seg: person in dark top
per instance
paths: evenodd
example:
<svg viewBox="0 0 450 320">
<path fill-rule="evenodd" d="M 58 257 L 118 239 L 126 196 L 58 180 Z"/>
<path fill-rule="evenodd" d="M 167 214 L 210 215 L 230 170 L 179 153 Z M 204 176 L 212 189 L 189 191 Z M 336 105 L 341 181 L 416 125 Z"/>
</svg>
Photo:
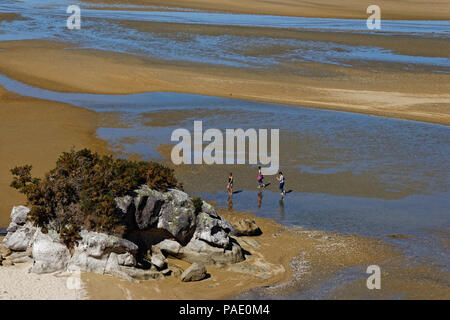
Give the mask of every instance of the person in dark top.
<svg viewBox="0 0 450 320">
<path fill-rule="evenodd" d="M 285 182 L 285 178 L 282 172 L 280 171 L 279 171 L 277 179 L 279 182 L 279 189 L 281 193 L 281 194 L 284 198 L 286 192 L 285 191 L 284 186 Z"/>
</svg>

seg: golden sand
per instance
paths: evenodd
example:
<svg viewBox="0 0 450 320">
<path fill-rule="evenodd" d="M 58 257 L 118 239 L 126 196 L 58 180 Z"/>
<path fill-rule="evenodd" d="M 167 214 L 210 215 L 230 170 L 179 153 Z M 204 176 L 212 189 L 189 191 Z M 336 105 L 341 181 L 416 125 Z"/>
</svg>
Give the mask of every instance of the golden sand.
<svg viewBox="0 0 450 320">
<path fill-rule="evenodd" d="M 106 150 L 105 142 L 95 138 L 95 133 L 97 126 L 97 117 L 95 113 L 85 109 L 58 103 L 23 97 L 11 93 L 0 87 L 0 118 L 2 122 L 0 129 L 0 194 L 2 195 L 0 203 L 0 227 L 5 227 L 10 223 L 9 218 L 11 210 L 14 205 L 25 204 L 25 198 L 17 191 L 9 187 L 12 177 L 9 170 L 15 166 L 29 164 L 33 165 L 33 175 L 40 177 L 46 172 L 55 166 L 56 158 L 64 151 L 68 151 L 73 147 L 77 149 L 87 147 L 99 151 Z"/>
<path fill-rule="evenodd" d="M 184 283 L 174 276 L 169 276 L 162 280 L 154 280 L 142 281 L 136 284 L 106 276 L 87 274 L 83 274 L 82 278 L 88 298 L 93 299 L 228 299 L 252 289 L 267 286 L 276 286 L 267 294 L 274 294 L 282 292 L 289 292 L 300 287 L 306 290 L 318 281 L 330 277 L 337 271 L 347 267 L 374 264 L 398 259 L 398 251 L 378 240 L 369 238 L 296 228 L 291 229 L 278 224 L 271 220 L 257 217 L 247 213 L 237 212 L 218 212 L 221 216 L 232 222 L 245 218 L 254 219 L 263 232 L 261 236 L 251 237 L 237 237 L 238 241 L 247 253 L 246 260 L 240 263 L 223 267 L 207 266 L 207 271 L 211 276 L 207 279 L 197 282 Z M 188 263 L 175 259 L 169 259 L 169 265 L 174 264 L 184 269 L 188 267 Z"/>
<path fill-rule="evenodd" d="M 337 18 L 352 19 L 365 19 L 369 16 L 366 12 L 368 6 L 374 4 L 380 6 L 383 19 L 432 20 L 447 20 L 450 9 L 450 3 L 446 0 L 408 0 L 398 1 L 380 0 L 375 3 L 369 0 L 347 0 L 343 1 L 323 0 L 307 1 L 309 0 L 279 0 L 275 1 L 253 0 L 179 0 L 83 0 L 92 3 L 127 4 L 152 5 L 167 7 L 174 7 L 236 13 L 262 14 L 306 17 Z"/>
<path fill-rule="evenodd" d="M 369 70 L 311 63 L 300 64 L 296 67 L 303 67 L 315 73 L 311 76 L 304 76 L 269 70 L 254 70 L 218 67 L 199 64 L 176 62 L 166 62 L 153 59 L 141 58 L 129 55 L 95 50 L 62 50 L 71 45 L 44 41 L 12 41 L 0 43 L 0 72 L 10 77 L 34 86 L 51 90 L 75 92 L 121 94 L 159 91 L 167 91 L 200 94 L 288 104 L 354 112 L 444 124 L 450 124 L 450 100 L 448 75 L 439 73 L 399 71 L 387 69 L 376 73 Z"/>
</svg>

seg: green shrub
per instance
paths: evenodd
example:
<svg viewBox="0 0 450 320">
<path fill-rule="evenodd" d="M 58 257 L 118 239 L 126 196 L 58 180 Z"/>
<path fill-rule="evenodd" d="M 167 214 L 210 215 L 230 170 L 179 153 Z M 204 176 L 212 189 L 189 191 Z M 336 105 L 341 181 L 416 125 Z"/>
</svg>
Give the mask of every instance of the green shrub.
<svg viewBox="0 0 450 320">
<path fill-rule="evenodd" d="M 203 200 L 199 197 L 195 197 L 194 199 L 193 197 L 193 202 L 195 209 L 195 214 L 197 214 L 201 212 L 202 210 Z"/>
<path fill-rule="evenodd" d="M 86 149 L 62 153 L 56 163 L 56 167 L 44 176 L 43 180 L 31 177 L 31 165 L 26 165 L 10 170 L 14 177 L 11 186 L 27 196 L 28 204 L 32 207 L 28 218 L 45 233 L 49 224 L 60 233 L 61 238 L 67 245 L 72 246 L 79 237 L 80 228 L 112 234 L 123 235 L 126 231 L 121 212 L 116 208 L 115 198 L 131 194 L 138 187 L 143 184 L 158 190 L 165 191 L 169 188 L 183 188 L 175 179 L 173 170 L 155 162 L 131 161 L 120 159 L 116 159 L 111 156 L 101 156 Z"/>
</svg>

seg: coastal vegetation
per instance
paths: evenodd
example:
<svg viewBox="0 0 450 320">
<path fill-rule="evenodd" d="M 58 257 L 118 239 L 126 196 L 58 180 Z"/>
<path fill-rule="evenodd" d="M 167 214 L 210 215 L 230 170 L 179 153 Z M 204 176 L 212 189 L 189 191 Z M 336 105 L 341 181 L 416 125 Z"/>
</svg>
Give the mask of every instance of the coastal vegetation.
<svg viewBox="0 0 450 320">
<path fill-rule="evenodd" d="M 73 246 L 74 242 L 79 239 L 79 233 L 81 229 L 119 235 L 126 233 L 126 225 L 122 219 L 122 213 L 116 207 L 115 198 L 132 194 L 136 188 L 144 184 L 153 189 L 164 191 L 170 188 L 182 188 L 175 178 L 173 170 L 158 163 L 141 161 L 133 161 L 122 159 L 118 159 L 108 155 L 100 155 L 87 149 L 76 151 L 65 152 L 59 156 L 55 167 L 41 179 L 31 176 L 32 165 L 26 165 L 13 168 L 11 172 L 14 176 L 11 186 L 25 195 L 31 210 L 28 217 L 35 226 L 39 227 L 45 232 L 51 222 L 51 228 L 59 232 L 61 239 L 69 246 Z"/>
</svg>

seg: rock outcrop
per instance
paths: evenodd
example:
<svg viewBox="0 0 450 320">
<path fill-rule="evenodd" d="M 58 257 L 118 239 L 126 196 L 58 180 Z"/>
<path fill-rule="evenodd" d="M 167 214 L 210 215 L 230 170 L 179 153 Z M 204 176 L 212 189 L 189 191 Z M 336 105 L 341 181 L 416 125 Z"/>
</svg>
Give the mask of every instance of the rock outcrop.
<svg viewBox="0 0 450 320">
<path fill-rule="evenodd" d="M 207 277 L 207 275 L 206 268 L 202 265 L 200 265 L 196 263 L 194 263 L 181 274 L 181 281 L 185 282 L 198 281 L 202 280 Z"/>
<path fill-rule="evenodd" d="M 111 275 L 132 281 L 162 278 L 170 273 L 180 277 L 182 270 L 169 266 L 167 257 L 171 256 L 191 262 L 193 266 L 215 264 L 227 264 L 241 262 L 244 258 L 240 245 L 228 235 L 234 231 L 232 225 L 218 215 L 212 206 L 203 201 L 200 212 L 197 212 L 191 198 L 184 192 L 174 189 L 164 192 L 153 190 L 146 186 L 142 186 L 132 195 L 116 199 L 117 207 L 122 214 L 123 220 L 127 227 L 127 234 L 123 237 L 85 230 L 80 231 L 80 238 L 70 250 L 60 238 L 58 233 L 49 226 L 48 232 L 44 233 L 27 221 L 28 208 L 21 206 L 13 208 L 7 234 L 3 241 L 0 260 L 7 259 L 9 264 L 15 263 L 9 256 L 20 262 L 29 260 L 33 262 L 31 271 L 37 273 L 50 273 L 59 271 L 70 272 L 87 272 Z M 182 277 L 183 281 L 193 281 L 203 275 L 203 268 L 198 270 L 193 267 L 186 275 Z"/>
<path fill-rule="evenodd" d="M 154 246 L 161 249 L 163 253 L 194 263 L 211 264 L 226 264 L 239 262 L 244 259 L 241 248 L 237 242 L 228 235 L 233 232 L 233 227 L 229 222 L 219 216 L 210 204 L 203 202 L 200 212 L 196 213 L 192 199 L 185 193 L 179 190 L 172 189 L 165 193 L 153 190 L 146 186 L 142 186 L 136 193 L 135 198 L 125 197 L 116 199 L 118 206 L 122 211 L 129 231 L 128 239 L 137 244 L 145 253 Z"/>
</svg>

